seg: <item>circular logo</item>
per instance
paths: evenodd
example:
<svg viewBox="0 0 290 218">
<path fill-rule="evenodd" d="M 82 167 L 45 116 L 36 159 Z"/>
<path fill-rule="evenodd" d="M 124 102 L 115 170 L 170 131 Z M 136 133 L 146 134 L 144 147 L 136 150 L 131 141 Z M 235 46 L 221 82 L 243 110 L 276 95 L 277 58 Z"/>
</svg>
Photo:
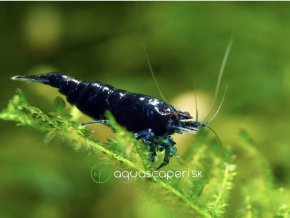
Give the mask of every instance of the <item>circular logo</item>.
<svg viewBox="0 0 290 218">
<path fill-rule="evenodd" d="M 111 177 L 112 176 L 111 173 L 110 169 L 106 166 L 104 165 L 98 166 L 100 165 L 96 165 L 92 167 L 91 172 L 91 177 L 95 182 L 99 184 L 106 183 Z"/>
</svg>

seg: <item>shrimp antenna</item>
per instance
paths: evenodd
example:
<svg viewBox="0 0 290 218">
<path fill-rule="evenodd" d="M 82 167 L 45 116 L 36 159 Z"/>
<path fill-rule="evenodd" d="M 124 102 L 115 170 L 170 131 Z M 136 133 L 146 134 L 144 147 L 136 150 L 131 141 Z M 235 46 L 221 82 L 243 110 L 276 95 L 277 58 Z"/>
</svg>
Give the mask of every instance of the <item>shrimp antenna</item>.
<svg viewBox="0 0 290 218">
<path fill-rule="evenodd" d="M 211 127 L 207 126 L 205 127 L 207 128 L 215 135 L 218 140 L 219 144 L 222 145 L 222 142 L 219 136 L 218 135 Z"/>
<path fill-rule="evenodd" d="M 219 105 L 216 111 L 212 117 L 207 121 L 205 122 L 207 123 L 211 122 L 217 115 L 221 108 L 221 107 L 223 104 L 225 97 L 227 89 L 227 87 L 226 85 L 223 97 L 220 104 Z"/>
<path fill-rule="evenodd" d="M 164 96 L 158 83 L 154 73 L 153 70 L 148 54 L 145 44 L 145 39 L 144 41 L 143 33 L 140 22 L 138 22 L 138 25 L 141 38 L 142 45 L 144 53 L 147 63 L 149 67 L 150 72 L 156 87 L 159 93 L 159 94 L 164 101 L 167 102 L 166 98 Z M 139 13 L 138 3 L 137 1 L 136 4 L 136 11 L 137 15 L 141 13 Z"/>
<path fill-rule="evenodd" d="M 223 58 L 222 64 L 220 69 L 219 74 L 215 91 L 214 99 L 211 106 L 208 114 L 206 118 L 206 120 L 208 119 L 210 115 L 213 111 L 217 98 L 217 97 L 219 90 L 221 81 L 225 67 L 225 66 L 227 62 L 228 58 L 232 45 L 233 41 L 233 37 L 232 36 L 227 46 L 225 54 Z"/>
<path fill-rule="evenodd" d="M 156 87 L 162 99 L 166 102 L 167 102 L 167 101 L 164 96 L 158 83 L 152 68 L 150 61 L 145 45 L 144 40 L 143 39 L 143 44 L 142 42 L 144 52 L 146 59 L 147 63 L 149 67 L 150 72 L 153 79 Z"/>
<path fill-rule="evenodd" d="M 199 116 L 198 111 L 197 98 L 196 85 L 195 80 L 194 83 L 194 87 L 195 99 L 195 103 L 196 109 L 195 107 L 196 111 L 196 122 L 198 122 L 198 114 Z"/>
</svg>

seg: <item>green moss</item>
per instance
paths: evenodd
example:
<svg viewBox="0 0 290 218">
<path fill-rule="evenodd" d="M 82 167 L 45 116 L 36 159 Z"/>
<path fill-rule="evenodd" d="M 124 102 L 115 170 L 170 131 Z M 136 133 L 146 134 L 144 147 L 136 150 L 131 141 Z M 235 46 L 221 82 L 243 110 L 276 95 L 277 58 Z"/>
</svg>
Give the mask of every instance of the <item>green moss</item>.
<svg viewBox="0 0 290 218">
<path fill-rule="evenodd" d="M 178 202 L 200 217 L 224 217 L 228 213 L 227 209 L 231 207 L 231 199 L 232 191 L 239 186 L 240 196 L 240 206 L 234 213 L 239 215 L 239 217 L 254 217 L 258 216 L 265 217 L 289 217 L 289 208 L 287 200 L 282 189 L 276 189 L 271 175 L 271 171 L 266 161 L 262 156 L 255 148 L 247 133 L 244 130 L 241 134 L 242 141 L 240 145 L 246 155 L 255 163 L 260 173 L 256 178 L 249 179 L 246 183 L 235 177 L 238 172 L 234 156 L 229 148 L 221 146 L 215 140 L 209 139 L 206 133 L 202 132 L 197 135 L 196 145 L 185 152 L 183 156 L 179 157 L 178 161 L 174 159 L 166 169 L 173 169 L 177 170 L 190 169 L 199 170 L 203 172 L 203 178 L 173 178 L 169 180 L 156 177 L 143 181 L 143 186 L 153 186 L 155 191 L 159 197 L 165 195 L 175 200 L 171 202 Z M 73 149 L 77 150 L 81 149 L 96 152 L 98 161 L 102 162 L 102 159 L 109 160 L 117 166 L 122 162 L 122 167 L 131 170 L 137 171 L 153 169 L 157 167 L 148 160 L 148 148 L 133 137 L 132 133 L 128 132 L 117 124 L 111 115 L 108 115 L 115 133 L 113 138 L 109 139 L 106 143 L 102 143 L 92 136 L 91 132 L 84 127 L 79 125 L 78 116 L 75 116 L 75 109 L 71 110 L 67 109 L 63 100 L 59 96 L 55 101 L 56 111 L 51 113 L 45 114 L 39 109 L 30 105 L 19 89 L 16 94 L 9 102 L 7 108 L 0 113 L 0 119 L 15 122 L 19 125 L 31 127 L 46 134 L 46 140 L 50 140 L 54 139 L 66 141 Z M 128 147 L 132 147 L 129 153 L 125 151 Z"/>
</svg>

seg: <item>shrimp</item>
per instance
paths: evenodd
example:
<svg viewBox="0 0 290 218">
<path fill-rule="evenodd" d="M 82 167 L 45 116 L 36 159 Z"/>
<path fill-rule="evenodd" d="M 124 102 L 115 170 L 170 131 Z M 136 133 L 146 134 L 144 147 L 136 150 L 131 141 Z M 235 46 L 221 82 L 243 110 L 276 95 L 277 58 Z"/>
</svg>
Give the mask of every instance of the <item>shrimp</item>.
<svg viewBox="0 0 290 218">
<path fill-rule="evenodd" d="M 158 152 L 165 151 L 163 162 L 158 166 L 157 170 L 169 163 L 169 159 L 176 154 L 175 142 L 171 136 L 175 133 L 181 134 L 185 132 L 196 133 L 201 127 L 207 127 L 216 134 L 208 125 L 208 124 L 217 114 L 224 100 L 225 94 L 219 106 L 214 115 L 205 122 L 198 121 L 198 113 L 194 122 L 193 118 L 189 113 L 181 110 L 166 102 L 157 98 L 142 94 L 129 92 L 125 90 L 114 88 L 113 86 L 94 81 L 82 81 L 66 75 L 56 72 L 52 72 L 39 75 L 22 76 L 22 75 L 12 77 L 12 80 L 19 80 L 37 82 L 58 88 L 59 92 L 66 96 L 67 101 L 71 104 L 76 106 L 80 111 L 94 119 L 96 121 L 83 123 L 80 125 L 99 124 L 111 125 L 109 121 L 106 117 L 106 111 L 110 112 L 118 123 L 129 131 L 133 132 L 136 138 L 149 146 L 149 158 L 153 163 Z M 215 103 L 218 90 L 225 62 L 231 46 L 231 42 L 227 49 L 219 76 L 215 98 L 213 104 Z"/>
</svg>

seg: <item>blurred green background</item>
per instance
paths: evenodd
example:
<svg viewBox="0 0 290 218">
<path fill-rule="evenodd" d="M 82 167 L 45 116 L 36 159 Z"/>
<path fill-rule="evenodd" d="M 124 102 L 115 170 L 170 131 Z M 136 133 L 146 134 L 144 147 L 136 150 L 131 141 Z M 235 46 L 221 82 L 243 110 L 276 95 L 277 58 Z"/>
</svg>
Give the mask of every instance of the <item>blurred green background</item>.
<svg viewBox="0 0 290 218">
<path fill-rule="evenodd" d="M 195 80 L 197 86 L 198 102 L 201 119 L 206 116 L 213 96 L 220 66 L 229 39 L 233 34 L 234 42 L 222 83 L 222 89 L 228 84 L 228 91 L 222 110 L 211 125 L 218 133 L 223 142 L 230 145 L 234 149 L 239 140 L 238 132 L 241 128 L 246 129 L 254 140 L 258 150 L 264 155 L 271 165 L 277 185 L 290 188 L 290 133 L 289 115 L 290 97 L 290 3 L 250 2 L 246 3 L 236 2 L 229 3 L 197 2 L 139 2 L 137 11 L 135 2 L 0 2 L 0 93 L 0 105 L 3 109 L 18 87 L 23 90 L 31 103 L 46 112 L 53 111 L 53 99 L 58 95 L 56 90 L 39 84 L 27 84 L 11 81 L 10 77 L 14 75 L 43 73 L 56 70 L 81 79 L 96 80 L 127 90 L 159 97 L 158 92 L 151 77 L 142 46 L 144 40 L 156 76 L 163 93 L 169 102 L 182 109 L 195 113 L 193 85 Z M 96 184 L 90 177 L 90 170 L 97 161 L 94 156 L 86 153 L 76 153 L 61 143 L 44 144 L 43 135 L 26 127 L 15 127 L 15 123 L 1 122 L 0 165 L 0 217 L 6 218 L 15 217 L 113 217 L 179 217 L 182 212 L 175 210 L 173 214 L 166 206 L 166 200 L 162 202 L 154 201 L 134 185 L 119 183 L 115 181 L 104 184 Z M 182 144 L 189 136 L 185 134 L 176 138 L 178 142 L 177 148 L 182 151 Z M 239 171 L 248 171 L 247 167 L 240 166 Z"/>
</svg>

